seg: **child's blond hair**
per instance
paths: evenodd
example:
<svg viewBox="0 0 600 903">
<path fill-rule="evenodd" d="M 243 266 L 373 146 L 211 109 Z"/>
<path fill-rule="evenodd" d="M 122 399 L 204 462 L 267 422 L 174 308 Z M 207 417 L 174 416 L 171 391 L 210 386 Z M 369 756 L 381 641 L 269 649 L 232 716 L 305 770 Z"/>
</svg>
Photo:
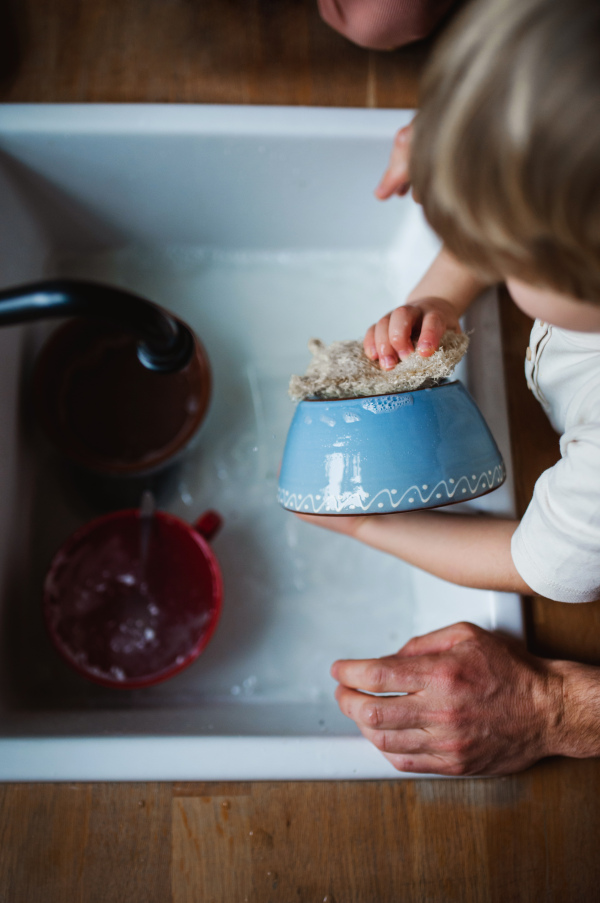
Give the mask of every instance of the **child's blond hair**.
<svg viewBox="0 0 600 903">
<path fill-rule="evenodd" d="M 430 223 L 452 253 L 484 277 L 497 281 L 508 275 L 600 303 L 600 0 L 477 0 L 459 16 L 435 52 L 423 79 L 421 108 L 416 118 L 411 155 L 411 179 Z"/>
</svg>

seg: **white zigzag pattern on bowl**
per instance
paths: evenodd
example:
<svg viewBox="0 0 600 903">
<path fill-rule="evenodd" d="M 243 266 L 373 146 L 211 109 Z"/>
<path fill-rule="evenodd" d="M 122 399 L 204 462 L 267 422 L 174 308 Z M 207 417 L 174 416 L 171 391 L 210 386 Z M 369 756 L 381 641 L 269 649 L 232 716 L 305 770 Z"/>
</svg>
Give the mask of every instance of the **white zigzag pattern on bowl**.
<svg viewBox="0 0 600 903">
<path fill-rule="evenodd" d="M 346 501 L 336 502 L 335 507 L 331 506 L 332 499 L 317 499 L 318 505 L 312 495 L 301 496 L 278 489 L 278 501 L 288 509 L 298 511 L 306 511 L 317 514 L 322 512 L 324 507 L 327 511 L 341 512 L 359 509 L 366 511 L 377 503 L 382 496 L 387 496 L 391 509 L 397 509 L 407 496 L 418 496 L 422 504 L 426 504 L 443 489 L 446 499 L 453 499 L 460 487 L 461 491 L 458 495 L 466 494 L 466 487 L 472 496 L 482 490 L 498 486 L 504 481 L 506 474 L 504 465 L 496 465 L 490 478 L 490 472 L 486 471 L 473 481 L 465 475 L 452 482 L 443 480 L 438 482 L 428 494 L 424 494 L 418 486 L 414 485 L 410 487 L 397 499 L 392 497 L 397 493 L 388 489 L 382 489 L 372 498 L 364 501 L 358 498 L 356 493 L 351 493 L 351 497 Z M 442 494 L 440 504 L 445 500 Z"/>
</svg>

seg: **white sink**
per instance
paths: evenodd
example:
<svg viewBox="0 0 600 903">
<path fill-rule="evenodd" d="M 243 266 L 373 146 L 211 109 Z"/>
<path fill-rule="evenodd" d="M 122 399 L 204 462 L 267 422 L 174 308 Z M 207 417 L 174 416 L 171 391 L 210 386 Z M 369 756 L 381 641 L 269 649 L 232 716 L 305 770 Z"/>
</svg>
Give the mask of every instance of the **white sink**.
<svg viewBox="0 0 600 903">
<path fill-rule="evenodd" d="M 401 300 L 435 254 L 437 244 L 411 199 L 378 204 L 371 192 L 385 164 L 395 130 L 411 118 L 409 111 L 234 107 L 16 105 L 0 107 L 0 277 L 3 286 L 54 275 L 92 277 L 128 287 L 182 314 L 206 344 L 214 372 L 214 397 L 209 417 L 182 469 L 167 507 L 190 522 L 209 506 L 222 512 L 226 525 L 214 544 L 225 577 L 223 620 L 209 648 L 189 670 L 160 686 L 135 692 L 108 690 L 86 682 L 60 661 L 45 636 L 40 615 L 40 586 L 50 557 L 62 540 L 93 513 L 64 489 L 54 457 L 39 439 L 28 402 L 28 378 L 33 357 L 48 326 L 0 330 L 0 496 L 0 780 L 94 780 L 402 778 L 337 709 L 328 667 L 337 657 L 368 657 L 391 653 L 412 636 L 462 619 L 523 635 L 519 597 L 454 587 L 380 553 L 298 521 L 275 503 L 277 466 L 293 408 L 285 392 L 290 373 L 307 365 L 307 340 L 314 335 L 326 340 L 360 337 L 368 325 Z M 511 468 L 495 295 L 491 292 L 474 310 L 472 348 L 460 374 L 480 404 L 508 463 L 509 479 L 503 488 L 477 502 L 477 508 L 512 514 Z"/>
</svg>

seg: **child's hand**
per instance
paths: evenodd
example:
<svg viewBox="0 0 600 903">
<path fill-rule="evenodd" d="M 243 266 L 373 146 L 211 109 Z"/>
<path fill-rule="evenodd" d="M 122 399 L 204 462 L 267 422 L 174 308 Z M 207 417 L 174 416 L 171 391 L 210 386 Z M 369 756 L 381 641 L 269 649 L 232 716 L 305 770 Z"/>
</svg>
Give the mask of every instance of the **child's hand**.
<svg viewBox="0 0 600 903">
<path fill-rule="evenodd" d="M 431 297 L 412 301 L 386 315 L 368 329 L 364 339 L 363 345 L 366 356 L 373 361 L 379 360 L 381 369 L 390 371 L 399 361 L 403 360 L 415 350 L 413 340 L 416 340 L 416 350 L 422 357 L 430 357 L 439 347 L 441 338 L 448 329 L 460 334 L 461 330 L 456 308 L 444 298 Z"/>
<path fill-rule="evenodd" d="M 412 123 L 398 131 L 395 136 L 388 166 L 375 191 L 375 196 L 383 201 L 395 194 L 402 196 L 406 195 L 410 188 L 409 164 L 410 160 L 410 149 L 412 137 Z"/>
<path fill-rule="evenodd" d="M 410 640 L 397 654 L 371 660 L 337 661 L 330 672 L 340 682 L 335 694 L 341 711 L 356 722 L 361 731 L 399 771 L 453 775 L 483 774 L 500 775 L 518 771 L 559 750 L 557 739 L 563 706 L 561 677 L 553 663 L 534 657 L 514 640 L 499 636 L 467 623 L 460 623 Z M 360 690 L 376 693 L 407 692 L 405 696 L 371 696 Z"/>
</svg>

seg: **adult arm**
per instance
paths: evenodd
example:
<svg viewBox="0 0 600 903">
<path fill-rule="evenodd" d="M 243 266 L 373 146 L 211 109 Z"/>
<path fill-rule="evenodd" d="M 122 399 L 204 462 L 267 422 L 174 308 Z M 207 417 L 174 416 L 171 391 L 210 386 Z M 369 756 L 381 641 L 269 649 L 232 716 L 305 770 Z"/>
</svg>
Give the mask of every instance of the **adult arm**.
<svg viewBox="0 0 600 903">
<path fill-rule="evenodd" d="M 411 640 L 396 654 L 378 659 L 337 661 L 331 668 L 332 676 L 340 682 L 335 695 L 341 710 L 356 723 L 364 734 L 399 771 L 453 775 L 500 775 L 518 772 L 545 756 L 560 755 L 581 758 L 600 756 L 600 668 L 564 661 L 546 660 L 529 654 L 519 641 L 486 631 L 470 623 L 460 623 Z M 407 693 L 402 696 L 374 696 L 367 693 Z"/>
</svg>

